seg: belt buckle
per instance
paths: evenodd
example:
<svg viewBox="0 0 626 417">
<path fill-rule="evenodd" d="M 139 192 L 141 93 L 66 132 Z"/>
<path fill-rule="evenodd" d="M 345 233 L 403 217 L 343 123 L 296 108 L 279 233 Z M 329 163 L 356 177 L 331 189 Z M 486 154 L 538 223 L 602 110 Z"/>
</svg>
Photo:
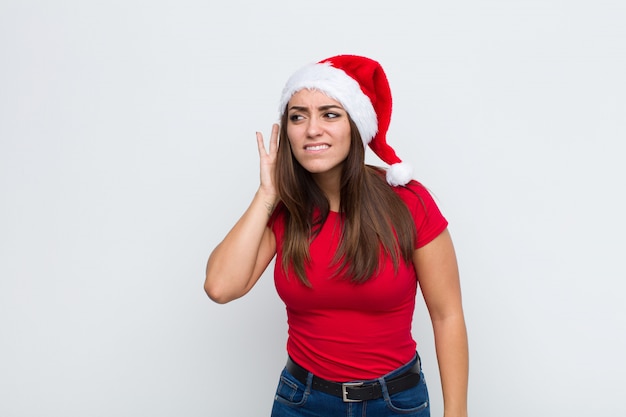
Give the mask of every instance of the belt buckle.
<svg viewBox="0 0 626 417">
<path fill-rule="evenodd" d="M 345 382 L 347 383 L 342 383 L 342 398 L 343 402 L 362 402 L 363 400 L 356 399 L 352 399 L 348 398 L 348 395 L 347 388 L 351 387 L 355 387 L 362 386 L 364 382 Z"/>
</svg>

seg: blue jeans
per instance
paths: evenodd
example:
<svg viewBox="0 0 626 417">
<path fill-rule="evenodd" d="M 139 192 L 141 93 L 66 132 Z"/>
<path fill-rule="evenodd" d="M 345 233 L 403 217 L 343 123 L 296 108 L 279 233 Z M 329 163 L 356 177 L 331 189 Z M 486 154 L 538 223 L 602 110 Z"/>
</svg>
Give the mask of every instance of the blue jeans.
<svg viewBox="0 0 626 417">
<path fill-rule="evenodd" d="M 383 417 L 391 416 L 430 417 L 430 412 L 428 392 L 423 373 L 420 369 L 420 382 L 416 386 L 390 396 L 384 379 L 400 374 L 412 367 L 417 360 L 417 354 L 410 362 L 382 377 L 377 379 L 363 382 L 372 382 L 377 380 L 381 383 L 383 396 L 377 399 L 360 402 L 343 402 L 342 398 L 311 389 L 312 373 L 308 375 L 307 384 L 303 384 L 285 369 L 282 371 L 276 393 L 271 416 L 276 417 Z"/>
</svg>

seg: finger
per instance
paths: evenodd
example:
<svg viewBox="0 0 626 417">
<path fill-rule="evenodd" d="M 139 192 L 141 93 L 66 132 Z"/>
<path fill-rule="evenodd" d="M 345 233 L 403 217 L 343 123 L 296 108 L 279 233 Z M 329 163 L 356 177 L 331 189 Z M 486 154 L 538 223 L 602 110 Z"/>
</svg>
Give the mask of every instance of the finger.
<svg viewBox="0 0 626 417">
<path fill-rule="evenodd" d="M 278 144 L 279 126 L 278 124 L 273 124 L 271 133 L 269 151 L 270 154 L 275 154 L 277 151 Z"/>
<path fill-rule="evenodd" d="M 267 153 L 264 142 L 262 133 L 260 132 L 256 132 L 256 136 L 258 149 L 259 155 L 263 157 L 263 156 L 267 155 Z"/>
</svg>

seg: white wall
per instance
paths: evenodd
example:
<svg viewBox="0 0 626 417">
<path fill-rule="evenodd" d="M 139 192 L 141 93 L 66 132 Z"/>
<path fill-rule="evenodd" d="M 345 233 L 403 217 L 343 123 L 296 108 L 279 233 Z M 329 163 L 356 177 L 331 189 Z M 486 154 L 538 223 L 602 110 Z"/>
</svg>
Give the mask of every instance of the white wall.
<svg viewBox="0 0 626 417">
<path fill-rule="evenodd" d="M 626 5 L 621 1 L 494 0 L 433 2 L 327 1 L 308 2 L 180 1 L 53 1 L 2 0 L 0 12 L 0 416 L 268 416 L 277 379 L 285 358 L 285 311 L 274 291 L 270 270 L 248 296 L 224 307 L 211 303 L 202 290 L 205 259 L 249 203 L 259 181 L 254 131 L 268 132 L 276 118 L 278 95 L 287 76 L 301 65 L 339 53 L 365 54 L 379 60 L 387 71 L 396 100 L 389 141 L 436 196 L 450 222 L 459 257 L 471 348 L 470 415 L 485 417 L 544 415 L 624 415 L 626 312 L 624 300 L 625 172 L 623 161 L 626 132 Z M 431 389 L 433 416 L 443 415 L 431 329 L 422 303 L 415 314 L 415 331 Z"/>
</svg>

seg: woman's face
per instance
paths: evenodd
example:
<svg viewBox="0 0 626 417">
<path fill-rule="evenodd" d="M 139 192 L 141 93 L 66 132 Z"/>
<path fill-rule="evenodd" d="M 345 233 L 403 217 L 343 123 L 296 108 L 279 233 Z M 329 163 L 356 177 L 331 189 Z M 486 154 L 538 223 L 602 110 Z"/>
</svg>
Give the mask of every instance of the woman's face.
<svg viewBox="0 0 626 417">
<path fill-rule="evenodd" d="M 350 150 L 351 133 L 348 115 L 339 102 L 316 90 L 303 89 L 293 95 L 287 106 L 287 133 L 293 154 L 297 161 L 308 171 L 314 175 L 335 175 L 340 178 L 342 166 Z"/>
</svg>

